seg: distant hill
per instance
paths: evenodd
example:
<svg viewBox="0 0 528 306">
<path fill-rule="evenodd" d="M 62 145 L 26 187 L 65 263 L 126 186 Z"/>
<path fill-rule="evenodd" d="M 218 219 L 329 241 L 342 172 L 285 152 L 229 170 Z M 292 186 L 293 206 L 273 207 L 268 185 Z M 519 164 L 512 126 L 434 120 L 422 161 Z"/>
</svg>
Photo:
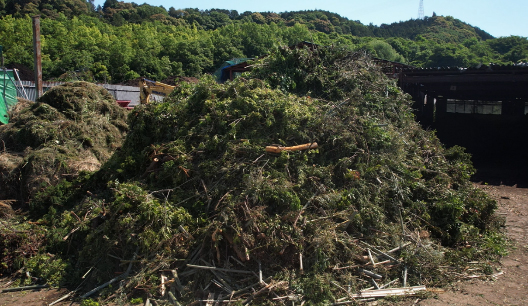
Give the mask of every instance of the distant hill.
<svg viewBox="0 0 528 306">
<path fill-rule="evenodd" d="M 369 25 L 364 25 L 358 21 L 352 21 L 335 13 L 323 11 L 298 11 L 296 12 L 288 12 L 280 14 L 281 18 L 290 24 L 294 21 L 306 24 L 310 24 L 313 29 L 326 33 L 337 32 L 341 34 L 349 34 L 362 37 L 368 36 L 384 38 L 395 37 L 405 38 L 415 40 L 420 36 L 424 38 L 438 42 L 457 43 L 463 43 L 466 39 L 475 38 L 482 40 L 493 39 L 493 36 L 477 27 L 472 26 L 458 19 L 448 16 L 447 17 L 439 16 L 427 17 L 423 19 L 415 19 L 389 24 L 383 24 L 379 26 Z M 270 20 L 269 16 L 277 14 L 271 13 L 260 13 L 268 20 Z"/>
<path fill-rule="evenodd" d="M 383 24 L 373 29 L 373 34 L 378 37 L 400 37 L 415 40 L 420 36 L 429 40 L 433 40 L 437 42 L 460 43 L 471 38 L 476 38 L 479 40 L 484 40 L 493 39 L 493 36 L 477 27 L 472 26 L 450 16 L 444 17 L 435 15 L 432 17 L 426 17 L 422 20 L 416 19 L 394 23 L 389 25 Z"/>
<path fill-rule="evenodd" d="M 68 17 L 83 15 L 89 15 L 98 16 L 110 23 L 118 26 L 126 23 L 140 23 L 151 20 L 156 20 L 175 25 L 181 25 L 183 21 L 187 24 L 196 26 L 205 30 L 213 30 L 239 20 L 250 21 L 260 24 L 283 24 L 289 26 L 300 24 L 306 25 L 309 29 L 325 33 L 349 34 L 361 37 L 378 37 L 382 38 L 395 37 L 407 38 L 413 40 L 420 36 L 438 42 L 444 42 L 461 43 L 465 40 L 473 37 L 482 40 L 493 39 L 493 36 L 477 27 L 472 26 L 452 17 L 433 16 L 423 19 L 411 20 L 377 26 L 371 25 L 365 25 L 358 21 L 351 20 L 336 13 L 320 10 L 293 11 L 280 13 L 266 12 L 252 12 L 248 11 L 241 13 L 235 10 L 219 9 L 201 10 L 188 8 L 183 10 L 172 7 L 167 10 L 161 6 L 152 6 L 146 3 L 139 5 L 133 2 L 127 2 L 115 0 L 106 0 L 103 6 L 95 7 L 92 0 L 2 0 L 0 4 L 0 14 L 17 16 L 21 17 L 27 14 L 41 14 L 46 17 L 57 18 L 61 12 Z"/>
</svg>

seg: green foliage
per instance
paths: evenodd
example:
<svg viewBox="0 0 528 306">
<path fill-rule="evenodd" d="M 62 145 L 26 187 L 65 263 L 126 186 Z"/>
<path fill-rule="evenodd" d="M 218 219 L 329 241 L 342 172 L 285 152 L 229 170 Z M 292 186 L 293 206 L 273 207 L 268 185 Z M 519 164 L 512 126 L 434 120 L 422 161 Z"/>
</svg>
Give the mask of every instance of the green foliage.
<svg viewBox="0 0 528 306">
<path fill-rule="evenodd" d="M 8 14 L 17 17 L 42 13 L 46 16 L 53 17 L 57 17 L 60 13 L 70 17 L 83 14 L 88 14 L 92 8 L 89 1 L 79 0 L 73 0 L 51 1 L 47 0 L 25 1 L 5 0 L 3 7 L 5 8 L 4 14 Z"/>
<path fill-rule="evenodd" d="M 37 193 L 34 200 L 30 203 L 30 208 L 35 215 L 41 215 L 47 212 L 50 206 L 56 205 L 59 206 L 63 205 L 68 202 L 70 198 L 74 195 L 74 183 L 64 180 L 54 186 L 50 186 L 41 192 Z"/>
<path fill-rule="evenodd" d="M 25 202 L 34 196 L 45 187 L 57 185 L 62 177 L 74 174 L 76 176 L 80 170 L 94 171 L 100 167 L 101 163 L 109 159 L 111 154 L 120 144 L 127 127 L 125 120 L 125 111 L 115 103 L 114 98 L 103 88 L 86 82 L 76 82 L 54 87 L 41 97 L 39 101 L 21 109 L 13 118 L 13 123 L 1 130 L 0 135 L 6 147 L 13 152 L 22 152 L 17 155 L 6 155 L 8 160 L 17 160 L 16 166 L 12 168 L 9 175 L 2 176 L 1 180 L 9 181 L 11 177 L 15 177 L 13 189 L 14 194 L 10 194 L 7 198 L 15 198 Z M 55 195 L 50 198 L 52 205 L 63 203 L 64 195 L 68 194 L 71 190 L 67 183 L 53 191 Z M 37 203 L 31 202 L 31 206 L 37 211 L 41 212 L 42 207 Z M 20 161 L 19 155 L 23 157 Z"/>
<path fill-rule="evenodd" d="M 394 96 L 384 97 L 375 93 L 383 93 L 380 89 L 389 86 L 389 82 L 375 71 L 368 71 L 361 65 L 362 59 L 361 54 L 348 54 L 337 48 L 320 48 L 316 51 L 283 49 L 266 59 L 262 65 L 257 65 L 253 72 L 258 77 L 268 80 L 272 86 L 301 95 L 308 95 L 341 102 L 339 112 L 331 111 L 325 115 L 332 118 L 333 123 L 325 123 L 330 130 L 348 131 L 352 134 L 342 133 L 338 136 L 334 132 L 332 142 L 345 146 L 350 143 L 356 145 L 343 152 L 332 150 L 332 155 L 321 154 L 325 157 L 344 161 L 343 165 L 338 167 L 344 177 L 354 169 L 354 177 L 360 177 L 362 181 L 371 178 L 393 181 L 395 177 L 387 174 L 401 172 L 402 178 L 408 176 L 416 181 L 406 188 L 395 182 L 386 190 L 380 189 L 374 192 L 359 184 L 353 178 L 346 181 L 359 190 L 359 194 L 352 192 L 342 198 L 345 202 L 356 206 L 357 210 L 355 228 L 364 231 L 384 214 L 377 205 L 383 202 L 380 197 L 382 193 L 397 195 L 403 200 L 403 205 L 412 211 L 417 208 L 422 216 L 425 211 L 411 203 L 415 201 L 435 201 L 427 206 L 427 219 L 432 231 L 443 239 L 444 243 L 451 245 L 461 241 L 466 233 L 463 229 L 474 227 L 479 234 L 485 229 L 497 204 L 468 184 L 469 177 L 475 172 L 470 162 L 470 156 L 459 147 L 454 147 L 444 152 L 445 160 L 426 163 L 421 173 L 404 170 L 399 162 L 412 155 L 420 156 L 432 148 L 443 150 L 437 140 L 418 131 L 406 130 L 413 137 L 425 137 L 417 143 L 409 138 L 402 142 L 401 135 L 396 136 L 393 129 L 378 126 L 379 120 L 401 127 L 412 125 L 412 118 L 399 116 L 394 113 L 404 114 L 405 110 L 387 113 L 382 110 L 387 107 L 404 108 L 409 106 L 402 100 L 398 100 L 398 91 L 392 91 Z M 355 155 L 355 162 L 347 161 L 346 152 L 377 152 L 367 165 Z M 358 197 L 368 193 L 378 194 L 377 197 L 358 203 Z M 361 76 L 355 75 L 351 78 L 346 72 L 361 71 Z M 430 184 L 437 190 L 431 194 Z M 402 154 L 400 158 L 395 158 L 395 154 Z M 333 183 L 341 187 L 343 182 Z M 325 135 L 320 132 L 313 132 L 317 135 Z M 436 232 L 436 228 L 442 228 L 441 232 Z M 348 59 L 354 58 L 353 65 Z M 407 169 L 415 167 L 407 164 Z M 349 203 L 348 198 L 356 199 Z M 391 154 L 390 158 L 384 156 Z"/>
<path fill-rule="evenodd" d="M 383 41 L 377 40 L 371 40 L 367 45 L 366 50 L 376 57 L 391 61 L 400 62 L 400 63 L 405 62 L 405 59 L 399 54 L 396 51 L 391 45 Z"/>
<path fill-rule="evenodd" d="M 250 58 L 265 55 L 276 46 L 297 44 L 302 41 L 309 41 L 322 45 L 338 45 L 356 50 L 362 48 L 381 58 L 408 63 L 418 66 L 470 65 L 527 61 L 527 39 L 522 37 L 510 37 L 494 39 L 488 34 L 451 17 L 436 16 L 422 20 L 412 20 L 378 27 L 366 26 L 333 13 L 322 11 L 287 12 L 279 14 L 269 13 L 249 13 L 240 15 L 235 11 L 214 9 L 201 11 L 196 9 L 177 10 L 172 8 L 167 11 L 162 7 L 116 1 L 107 3 L 99 14 L 92 12 L 90 3 L 79 0 L 42 1 L 37 0 L 18 6 L 14 0 L 8 0 L 5 7 L 7 12 L 0 20 L 0 33 L 7 63 L 21 64 L 29 67 L 33 66 L 31 31 L 31 18 L 24 14 L 40 10 L 44 17 L 41 22 L 43 75 L 46 79 L 95 81 L 116 83 L 129 81 L 140 76 L 161 81 L 174 75 L 200 76 L 214 71 L 226 60 L 243 57 Z"/>
<path fill-rule="evenodd" d="M 16 219 L 10 220 L 6 218 L 2 221 L 2 226 L 0 230 L 0 250 L 3 250 L 0 254 L 0 273 L 5 274 L 11 274 L 22 268 L 29 259 L 37 255 L 40 248 L 44 241 L 44 232 L 37 226 L 28 224 L 26 220 L 18 220 Z"/>
<path fill-rule="evenodd" d="M 100 304 L 96 301 L 93 300 L 89 298 L 90 299 L 86 299 L 82 300 L 82 301 L 80 305 L 83 306 L 99 306 Z"/>
<path fill-rule="evenodd" d="M 53 286 L 57 286 L 63 282 L 63 279 L 68 272 L 70 272 L 68 263 L 63 261 L 63 259 L 54 257 L 47 254 L 39 254 L 35 256 L 30 258 L 25 262 L 24 266 L 24 270 L 30 273 L 34 277 L 41 278 L 45 280 L 47 284 Z M 28 284 L 32 282 L 30 278 L 25 280 L 30 282 Z"/>
<path fill-rule="evenodd" d="M 490 40 L 486 42 L 488 46 L 490 46 L 493 51 L 503 54 L 506 61 L 517 62 L 524 62 L 528 61 L 528 41 L 526 37 L 511 36 L 509 37 L 504 37 L 498 38 L 494 40 Z"/>
<path fill-rule="evenodd" d="M 299 293 L 303 294 L 304 293 L 307 300 L 310 301 L 310 305 L 327 305 L 335 299 L 333 294 L 331 290 L 330 280 L 328 274 L 318 274 L 320 273 L 307 276 L 302 278 L 301 283 L 301 287 Z"/>
<path fill-rule="evenodd" d="M 138 304 L 142 304 L 144 303 L 142 298 L 138 297 L 140 298 L 133 298 L 130 300 L 130 304 L 134 305 Z"/>
</svg>

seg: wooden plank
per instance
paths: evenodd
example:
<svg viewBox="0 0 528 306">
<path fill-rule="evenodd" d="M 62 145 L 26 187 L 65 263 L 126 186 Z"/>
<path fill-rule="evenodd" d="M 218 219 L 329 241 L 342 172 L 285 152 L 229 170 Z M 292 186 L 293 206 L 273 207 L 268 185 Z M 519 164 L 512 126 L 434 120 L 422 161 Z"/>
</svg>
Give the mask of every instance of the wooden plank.
<svg viewBox="0 0 528 306">
<path fill-rule="evenodd" d="M 365 298 L 380 297 L 393 296 L 410 295 L 414 295 L 419 292 L 427 290 L 425 286 L 415 286 L 413 287 L 395 288 L 375 290 L 369 290 L 363 291 L 358 294 L 352 294 L 352 298 Z"/>
</svg>

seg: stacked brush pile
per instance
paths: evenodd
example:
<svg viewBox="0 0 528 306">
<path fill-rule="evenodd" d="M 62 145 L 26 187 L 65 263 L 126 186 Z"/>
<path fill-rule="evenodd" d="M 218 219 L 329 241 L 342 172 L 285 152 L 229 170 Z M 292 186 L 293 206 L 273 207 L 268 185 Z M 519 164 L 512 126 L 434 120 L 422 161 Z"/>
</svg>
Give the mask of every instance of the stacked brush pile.
<svg viewBox="0 0 528 306">
<path fill-rule="evenodd" d="M 380 295 L 409 293 L 443 285 L 463 275 L 464 262 L 480 260 L 482 275 L 494 273 L 487 261 L 502 255 L 504 239 L 498 230 L 500 223 L 493 215 L 497 204 L 472 185 L 469 179 L 474 171 L 469 156 L 459 147 L 445 149 L 432 132 L 423 130 L 414 120 L 410 100 L 367 56 L 334 47 L 320 47 L 313 49 L 281 49 L 253 63 L 253 71 L 231 82 L 218 84 L 208 76 L 195 83 L 182 83 L 164 103 L 137 106 L 128 117 L 129 130 L 122 146 L 98 171 L 60 182 L 38 194 L 31 202 L 30 215 L 44 234 L 35 257 L 54 268 L 53 280 L 77 288 L 82 298 L 114 299 L 126 301 L 132 298 L 183 305 L 227 301 L 263 305 L 301 303 L 321 304 L 355 302 L 357 298 L 370 296 L 378 288 L 397 287 Z"/>
</svg>

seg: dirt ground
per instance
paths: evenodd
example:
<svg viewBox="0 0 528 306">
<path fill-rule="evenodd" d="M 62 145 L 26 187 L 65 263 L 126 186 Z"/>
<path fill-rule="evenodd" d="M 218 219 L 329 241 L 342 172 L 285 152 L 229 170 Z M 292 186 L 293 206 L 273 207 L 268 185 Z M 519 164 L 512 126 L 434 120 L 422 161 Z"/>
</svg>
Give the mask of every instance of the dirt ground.
<svg viewBox="0 0 528 306">
<path fill-rule="evenodd" d="M 496 277 L 495 281 L 489 281 L 477 279 L 459 282 L 446 289 L 446 293 L 441 293 L 427 299 L 410 298 L 398 304 L 402 306 L 418 305 L 423 306 L 450 305 L 477 305 L 481 306 L 490 305 L 528 305 L 528 188 L 517 188 L 517 186 L 509 186 L 501 185 L 495 186 L 475 183 L 498 201 L 499 208 L 497 213 L 505 216 L 507 233 L 514 246 L 509 255 L 505 256 L 500 262 L 499 268 L 504 273 Z M 16 305 L 35 306 L 43 306 L 58 299 L 67 293 L 66 289 L 58 290 L 48 290 L 0 293 L 0 306 Z M 71 305 L 71 301 L 54 304 L 60 306 Z M 0 289 L 8 285 L 0 280 Z"/>
<path fill-rule="evenodd" d="M 507 234 L 513 246 L 509 254 L 501 259 L 498 268 L 503 273 L 492 280 L 475 279 L 467 281 L 460 281 L 454 284 L 444 292 L 427 299 L 410 298 L 397 305 L 402 306 L 431 306 L 448 305 L 457 306 L 528 305 L 528 188 L 517 188 L 517 186 L 493 185 L 488 185 L 481 183 L 475 183 L 478 187 L 483 189 L 498 202 L 499 208 L 497 213 L 506 217 L 506 226 Z"/>
<path fill-rule="evenodd" d="M 411 304 L 424 306 L 445 305 L 528 305 L 528 189 L 515 186 L 490 186 L 479 184 L 477 185 L 498 201 L 499 208 L 497 213 L 506 216 L 506 227 L 508 236 L 512 241 L 514 248 L 500 262 L 500 268 L 503 273 L 494 281 L 475 280 L 457 283 L 445 293 L 437 295 L 436 297 L 423 300 L 416 300 Z"/>
</svg>

